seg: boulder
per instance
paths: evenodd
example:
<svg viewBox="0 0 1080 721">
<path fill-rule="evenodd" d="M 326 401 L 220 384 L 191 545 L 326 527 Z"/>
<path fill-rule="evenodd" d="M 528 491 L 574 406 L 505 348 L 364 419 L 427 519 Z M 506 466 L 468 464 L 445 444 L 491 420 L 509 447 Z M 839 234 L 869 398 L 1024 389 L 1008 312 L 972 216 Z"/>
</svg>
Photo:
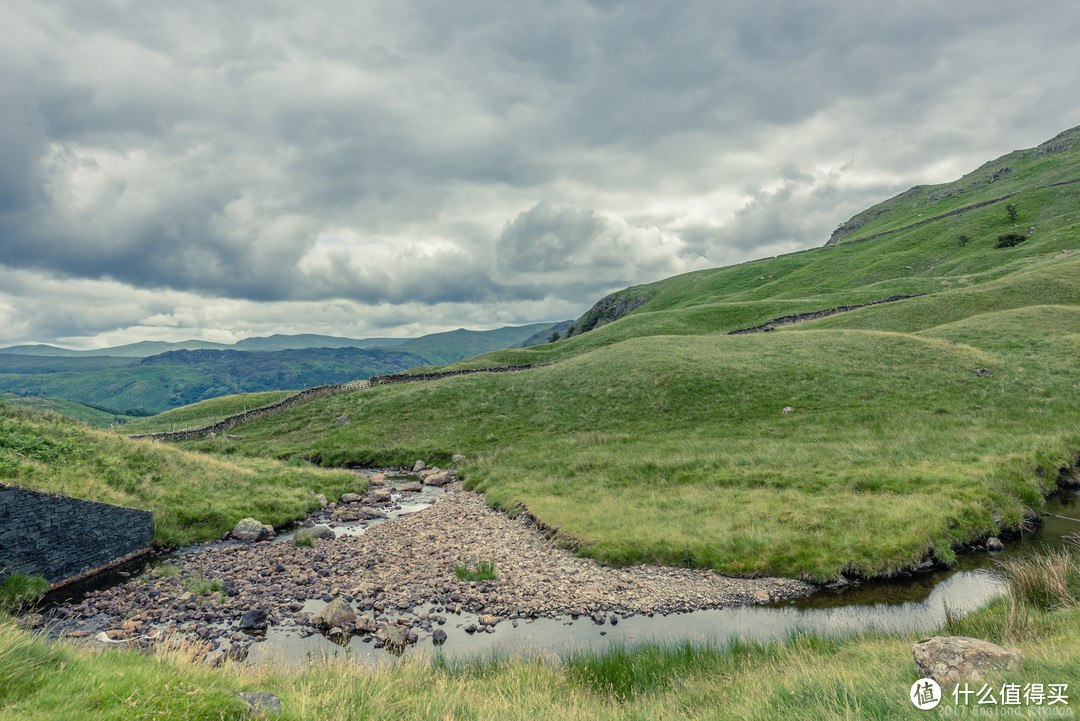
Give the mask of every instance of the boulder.
<svg viewBox="0 0 1080 721">
<path fill-rule="evenodd" d="M 375 635 L 387 645 L 400 647 L 405 645 L 408 639 L 408 631 L 404 627 L 396 625 L 385 625 Z"/>
<path fill-rule="evenodd" d="M 320 493 L 316 495 L 316 499 L 319 503 L 321 508 L 325 508 L 329 504 L 328 500 L 325 495 Z"/>
<path fill-rule="evenodd" d="M 379 473 L 372 476 L 369 480 L 370 485 L 377 486 L 382 486 L 386 481 L 386 473 Z"/>
<path fill-rule="evenodd" d="M 441 628 L 435 630 L 432 635 L 432 640 L 434 645 L 440 645 L 444 643 L 447 639 L 447 635 L 445 631 Z"/>
<path fill-rule="evenodd" d="M 362 502 L 363 498 L 363 495 L 356 493 L 343 493 L 340 497 L 340 502 L 345 504 Z"/>
<path fill-rule="evenodd" d="M 413 481 L 415 482 L 409 482 L 396 487 L 396 490 L 403 493 L 410 493 L 421 492 L 423 485 L 419 482 Z"/>
<path fill-rule="evenodd" d="M 481 625 L 488 626 L 494 626 L 498 621 L 497 617 L 493 615 L 489 614 L 485 614 L 480 616 L 478 620 Z"/>
<path fill-rule="evenodd" d="M 454 464 L 463 462 L 467 460 L 466 456 L 462 454 L 454 454 L 452 457 L 452 461 Z"/>
<path fill-rule="evenodd" d="M 267 627 L 267 613 L 262 609 L 253 609 L 244 614 L 240 621 L 239 628 L 246 630 L 265 630 Z"/>
<path fill-rule="evenodd" d="M 249 517 L 243 519 L 236 524 L 231 534 L 234 539 L 251 542 L 267 540 L 274 537 L 273 527 L 262 523 L 253 518 Z"/>
<path fill-rule="evenodd" d="M 445 485 L 450 482 L 451 482 L 452 478 L 449 472 L 442 472 L 426 477 L 423 481 L 424 485 L 440 487 Z"/>
<path fill-rule="evenodd" d="M 338 596 L 333 599 L 326 607 L 322 613 L 323 623 L 328 626 L 333 627 L 346 627 L 352 624 L 356 619 L 356 614 L 349 603 L 345 601 L 342 597 Z"/>
<path fill-rule="evenodd" d="M 327 539 L 332 539 L 337 536 L 332 529 L 325 525 L 317 525 L 310 528 L 306 528 L 302 529 L 296 533 L 296 538 Z"/>
<path fill-rule="evenodd" d="M 421 460 L 417 460 L 414 465 L 412 471 L 413 469 L 414 474 L 424 470 L 428 467 L 425 462 Z"/>
<path fill-rule="evenodd" d="M 369 490 L 366 495 L 365 501 L 369 503 L 388 503 L 391 499 L 391 495 L 389 491 L 379 490 Z"/>
<path fill-rule="evenodd" d="M 949 636 L 945 637 L 933 637 L 914 644 L 912 650 L 917 670 L 921 676 L 931 678 L 943 687 L 951 687 L 963 681 L 984 682 L 988 671 L 1013 668 L 1025 657 L 1017 648 L 1000 646 L 981 640 L 967 637 Z"/>
<path fill-rule="evenodd" d="M 986 544 L 985 544 L 988 551 L 995 552 L 1001 551 L 1005 549 L 1005 544 L 999 539 L 995 537 L 987 538 Z"/>
</svg>

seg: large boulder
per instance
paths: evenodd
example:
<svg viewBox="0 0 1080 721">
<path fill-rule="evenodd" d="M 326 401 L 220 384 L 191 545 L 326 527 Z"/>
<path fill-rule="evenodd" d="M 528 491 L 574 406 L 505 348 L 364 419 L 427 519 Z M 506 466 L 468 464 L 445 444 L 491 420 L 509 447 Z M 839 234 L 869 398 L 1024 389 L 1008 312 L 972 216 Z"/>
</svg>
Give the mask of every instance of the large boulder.
<svg viewBox="0 0 1080 721">
<path fill-rule="evenodd" d="M 452 481 L 452 475 L 448 472 L 442 472 L 425 477 L 423 483 L 430 486 L 443 486 Z"/>
<path fill-rule="evenodd" d="M 966 681 L 982 682 L 986 680 L 986 673 L 991 670 L 1002 670 L 1015 667 L 1024 657 L 1017 648 L 999 646 L 982 640 L 967 637 L 949 636 L 929 638 L 913 645 L 912 650 L 917 670 L 922 677 L 931 678 L 943 687 L 950 687 Z"/>
<path fill-rule="evenodd" d="M 356 618 L 356 614 L 349 603 L 345 601 L 341 596 L 336 597 L 327 605 L 322 614 L 323 621 L 327 626 L 334 627 L 346 627 L 352 624 Z"/>
<path fill-rule="evenodd" d="M 325 525 L 317 525 L 312 527 L 299 530 L 296 534 L 295 538 L 326 539 L 332 539 L 337 536 L 332 529 Z"/>
<path fill-rule="evenodd" d="M 253 518 L 249 517 L 243 519 L 236 524 L 231 534 L 234 539 L 251 542 L 267 540 L 274 537 L 274 532 L 273 527 L 262 523 Z"/>
<path fill-rule="evenodd" d="M 340 502 L 344 504 L 355 503 L 363 501 L 363 495 L 356 493 L 343 493 L 340 497 Z"/>
<path fill-rule="evenodd" d="M 415 474 L 426 469 L 427 467 L 425 462 L 421 460 L 417 460 L 414 465 L 412 469 Z"/>
<path fill-rule="evenodd" d="M 383 490 L 370 489 L 366 495 L 365 501 L 376 504 L 381 503 L 388 503 L 391 499 L 391 492 Z"/>
</svg>

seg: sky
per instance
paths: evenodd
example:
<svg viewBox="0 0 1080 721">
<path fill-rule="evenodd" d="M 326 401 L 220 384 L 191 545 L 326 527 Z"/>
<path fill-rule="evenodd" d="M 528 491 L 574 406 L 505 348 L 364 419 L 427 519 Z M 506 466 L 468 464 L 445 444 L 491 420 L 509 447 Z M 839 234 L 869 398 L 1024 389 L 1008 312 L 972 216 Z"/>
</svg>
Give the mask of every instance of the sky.
<svg viewBox="0 0 1080 721">
<path fill-rule="evenodd" d="M 1030 147 L 1080 123 L 1080 74 L 1076 71 L 1080 13 L 1072 2 L 782 0 L 751 2 L 402 0 L 299 3 L 273 0 L 214 2 L 4 0 L 0 13 L 0 347 L 31 342 L 90 349 L 144 340 L 199 339 L 224 342 L 277 333 L 318 333 L 351 337 L 414 336 L 462 327 L 477 329 L 576 318 L 607 292 L 677 274 L 823 245 L 836 226 L 861 210 L 916 184 L 948 182 L 1011 150 Z"/>
</svg>

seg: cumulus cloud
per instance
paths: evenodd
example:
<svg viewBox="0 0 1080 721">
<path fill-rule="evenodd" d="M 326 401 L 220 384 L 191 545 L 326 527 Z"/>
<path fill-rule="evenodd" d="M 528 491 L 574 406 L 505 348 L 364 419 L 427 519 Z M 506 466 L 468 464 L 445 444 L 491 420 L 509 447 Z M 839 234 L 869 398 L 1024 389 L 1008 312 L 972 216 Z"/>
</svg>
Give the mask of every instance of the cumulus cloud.
<svg viewBox="0 0 1080 721">
<path fill-rule="evenodd" d="M 823 244 L 832 228 L 867 205 L 916 183 L 946 181 L 1013 147 L 1029 147 L 1078 122 L 1080 77 L 1070 71 L 1080 18 L 1063 0 L 1034 0 L 1023 7 L 997 0 L 854 5 L 836 0 L 749 5 L 731 2 L 523 2 L 503 7 L 480 1 L 260 2 L 119 5 L 65 0 L 47 3 L 13 0 L 0 7 L 0 21 L 9 31 L 0 56 L 0 262 L 7 272 L 79 290 L 51 295 L 44 311 L 30 309 L 34 291 L 5 288 L 0 344 L 64 338 L 91 344 L 116 334 L 231 334 L 257 328 L 360 332 L 348 313 L 400 321 L 402 329 L 441 330 L 488 319 L 523 322 L 574 316 L 607 291 L 686 270 Z M 319 306 L 349 309 L 337 315 L 312 313 Z M 125 305 L 135 294 L 145 317 Z"/>
</svg>

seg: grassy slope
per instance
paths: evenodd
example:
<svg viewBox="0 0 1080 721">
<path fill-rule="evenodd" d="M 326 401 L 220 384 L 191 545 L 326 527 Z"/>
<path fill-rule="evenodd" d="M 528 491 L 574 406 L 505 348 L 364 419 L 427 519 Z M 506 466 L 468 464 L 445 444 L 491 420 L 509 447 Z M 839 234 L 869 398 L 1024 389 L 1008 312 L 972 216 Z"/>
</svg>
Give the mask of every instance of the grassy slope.
<svg viewBox="0 0 1080 721">
<path fill-rule="evenodd" d="M 227 460 L 214 458 L 147 441 L 134 441 L 52 414 L 38 414 L 23 408 L 0 405 L 0 482 L 39 490 L 154 511 L 155 545 L 168 546 L 215 539 L 245 516 L 253 516 L 265 523 L 280 525 L 318 507 L 313 490 L 334 497 L 345 491 L 363 490 L 363 482 L 353 473 L 312 468 L 306 464 L 288 464 L 262 459 Z"/>
<path fill-rule="evenodd" d="M 149 433 L 204 427 L 224 418 L 247 410 L 271 404 L 295 394 L 296 390 L 283 390 L 222 396 L 173 409 L 150 417 L 135 419 L 116 430 L 126 435 Z"/>
<path fill-rule="evenodd" d="M 229 453 L 309 458 L 326 463 L 439 461 L 458 451 L 468 454 L 467 481 L 503 508 L 525 507 L 586 553 L 614 563 L 691 561 L 735 574 L 777 573 L 825 579 L 842 572 L 888 572 L 917 562 L 929 551 L 948 561 L 955 545 L 1015 524 L 1053 488 L 1057 468 L 1073 464 L 1080 450 L 1074 368 L 1080 279 L 1080 242 L 1080 185 L 1023 192 L 1014 199 L 1028 240 L 1015 248 L 993 249 L 997 236 L 1015 225 L 998 204 L 875 240 L 680 276 L 624 292 L 651 298 L 631 315 L 571 339 L 532 348 L 499 351 L 461 363 L 457 367 L 563 361 L 555 366 L 515 374 L 470 376 L 323 399 L 235 431 L 248 440 L 193 442 L 192 447 Z M 872 300 L 899 293 L 930 293 L 925 297 L 867 308 L 765 334 L 727 337 L 724 332 L 792 313 Z M 1039 158 L 1058 174 L 1080 176 L 1080 148 Z M 939 202 L 965 204 L 973 199 L 949 195 Z M 991 378 L 975 377 L 973 369 L 994 368 Z M 348 425 L 331 422 L 342 413 L 351 417 Z M 1043 180 L 1032 170 L 1028 185 Z"/>
<path fill-rule="evenodd" d="M 0 402 L 29 407 L 41 411 L 49 411 L 98 427 L 107 427 L 127 422 L 135 419 L 135 417 L 103 410 L 73 401 L 55 398 L 25 397 L 17 396 L 12 394 L 0 393 Z"/>
</svg>

